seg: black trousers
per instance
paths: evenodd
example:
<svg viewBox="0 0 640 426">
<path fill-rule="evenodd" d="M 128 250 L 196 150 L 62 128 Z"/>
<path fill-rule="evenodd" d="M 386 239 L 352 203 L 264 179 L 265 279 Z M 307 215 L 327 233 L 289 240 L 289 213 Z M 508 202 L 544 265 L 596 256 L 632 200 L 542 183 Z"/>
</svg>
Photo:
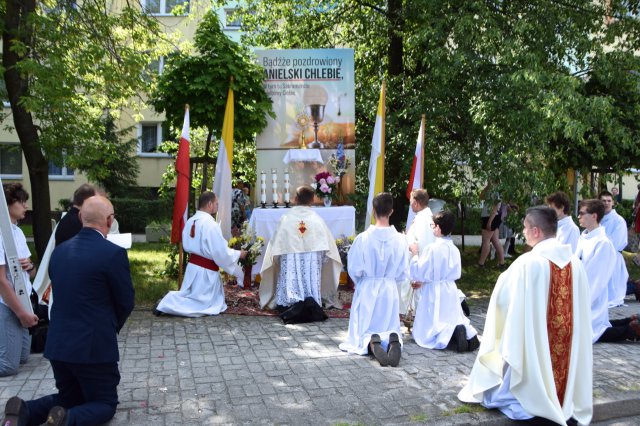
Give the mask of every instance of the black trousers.
<svg viewBox="0 0 640 426">
<path fill-rule="evenodd" d="M 633 338 L 635 334 L 629 325 L 632 319 L 628 318 L 617 320 L 609 320 L 612 326 L 606 329 L 597 342 L 617 342 L 622 341 Z"/>
<path fill-rule="evenodd" d="M 117 389 L 120 379 L 120 375 L 117 362 L 97 364 L 78 364 L 51 360 L 51 363 L 58 393 L 27 402 L 29 417 L 29 425 L 40 425 L 46 421 L 50 409 L 55 406 L 62 406 L 66 411 L 68 425 L 102 425 L 114 417 L 118 402 Z"/>
</svg>

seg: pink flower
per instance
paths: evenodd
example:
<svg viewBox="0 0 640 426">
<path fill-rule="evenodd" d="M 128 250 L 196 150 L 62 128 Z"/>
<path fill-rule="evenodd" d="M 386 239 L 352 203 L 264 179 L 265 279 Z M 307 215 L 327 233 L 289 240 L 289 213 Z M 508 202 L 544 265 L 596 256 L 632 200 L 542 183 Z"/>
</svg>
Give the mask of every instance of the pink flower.
<svg viewBox="0 0 640 426">
<path fill-rule="evenodd" d="M 327 183 L 330 184 L 330 185 L 335 183 L 335 180 L 333 176 L 328 176 L 326 180 Z"/>
<path fill-rule="evenodd" d="M 322 184 L 320 187 L 320 190 L 324 193 L 330 193 L 330 189 L 326 184 Z"/>
<path fill-rule="evenodd" d="M 337 176 L 335 178 L 335 183 L 339 183 L 340 182 L 340 178 L 341 177 Z"/>
<path fill-rule="evenodd" d="M 323 178 L 322 177 L 319 181 L 320 185 L 325 185 L 327 184 L 327 180 L 326 180 Z"/>
</svg>

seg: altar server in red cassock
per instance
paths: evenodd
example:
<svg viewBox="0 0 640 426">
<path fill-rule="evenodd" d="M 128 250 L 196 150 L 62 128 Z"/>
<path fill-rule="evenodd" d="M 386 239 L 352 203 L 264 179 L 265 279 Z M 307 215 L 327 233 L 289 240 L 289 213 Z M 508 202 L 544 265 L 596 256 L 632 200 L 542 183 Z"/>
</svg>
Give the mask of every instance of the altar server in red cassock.
<svg viewBox="0 0 640 426">
<path fill-rule="evenodd" d="M 214 192 L 203 192 L 199 199 L 199 210 L 187 221 L 183 230 L 182 241 L 184 249 L 190 256 L 181 289 L 177 291 L 170 291 L 160 302 L 154 312 L 189 317 L 198 317 L 208 315 L 217 315 L 227 309 L 224 297 L 223 283 L 218 272 L 220 268 L 229 274 L 237 276 L 240 283 L 243 278 L 242 267 L 236 262 L 247 255 L 245 250 L 240 251 L 229 248 L 227 243 L 222 234 L 220 227 L 215 221 L 212 215 L 216 213 L 218 208 L 218 200 Z"/>
</svg>

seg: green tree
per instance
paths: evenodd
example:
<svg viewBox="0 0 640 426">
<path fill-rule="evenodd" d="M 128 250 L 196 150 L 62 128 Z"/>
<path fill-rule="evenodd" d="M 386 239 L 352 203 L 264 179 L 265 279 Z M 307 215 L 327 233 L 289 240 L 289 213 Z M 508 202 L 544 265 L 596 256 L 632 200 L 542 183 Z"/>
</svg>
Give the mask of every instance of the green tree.
<svg viewBox="0 0 640 426">
<path fill-rule="evenodd" d="M 165 43 L 158 22 L 144 13 L 137 1 L 123 1 L 120 8 L 105 0 L 64 1 L 42 0 L 0 0 L 0 23 L 3 41 L 2 66 L 13 123 L 26 161 L 32 190 L 33 226 L 36 251 L 42 256 L 51 232 L 48 160 L 81 170 L 102 167 L 104 126 L 103 121 L 104 111 L 110 111 L 114 116 L 124 108 L 134 108 L 139 104 L 140 94 L 149 85 L 141 76 L 150 60 L 160 54 L 159 50 Z M 87 154 L 95 155 L 92 163 L 86 158 Z"/>
<path fill-rule="evenodd" d="M 272 114 L 271 102 L 262 85 L 263 74 L 261 68 L 256 65 L 248 50 L 224 35 L 216 14 L 212 12 L 207 12 L 197 27 L 194 43 L 196 51 L 192 54 L 179 52 L 169 57 L 166 63 L 163 74 L 159 77 L 157 86 L 151 95 L 151 103 L 158 112 L 165 112 L 168 121 L 174 129 L 181 129 L 183 120 L 185 103 L 190 105 L 190 121 L 192 128 L 203 127 L 206 131 L 206 139 L 203 151 L 192 150 L 192 155 L 200 151 L 206 159 L 217 152 L 217 144 L 212 149 L 211 144 L 221 132 L 229 86 L 234 90 L 234 118 L 236 125 L 234 129 L 234 170 L 244 173 L 244 178 L 250 181 L 255 181 L 255 154 L 255 135 L 267 125 L 267 115 Z M 203 189 L 209 180 L 205 166 L 202 182 Z"/>
<path fill-rule="evenodd" d="M 640 40 L 637 2 L 614 0 L 600 2 L 536 0 L 501 2 L 474 0 L 395 0 L 389 1 L 333 0 L 320 2 L 311 0 L 246 0 L 242 18 L 246 43 L 273 48 L 317 48 L 350 47 L 355 50 L 357 138 L 357 191 L 366 193 L 369 150 L 380 81 L 387 79 L 387 119 L 386 188 L 403 200 L 421 113 L 427 115 L 425 185 L 436 196 L 451 200 L 475 200 L 483 184 L 491 177 L 504 197 L 527 206 L 532 198 L 566 186 L 565 173 L 568 166 L 586 171 L 602 163 L 616 173 L 640 160 L 640 146 L 637 126 L 638 98 L 638 51 Z"/>
</svg>

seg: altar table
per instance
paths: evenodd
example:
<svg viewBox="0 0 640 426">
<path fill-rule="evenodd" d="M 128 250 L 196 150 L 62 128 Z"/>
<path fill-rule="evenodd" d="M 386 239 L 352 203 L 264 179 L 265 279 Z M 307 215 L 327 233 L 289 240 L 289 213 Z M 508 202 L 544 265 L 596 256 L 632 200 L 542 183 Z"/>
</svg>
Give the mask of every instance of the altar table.
<svg viewBox="0 0 640 426">
<path fill-rule="evenodd" d="M 280 219 L 289 209 L 282 207 L 276 208 L 256 208 L 252 211 L 249 223 L 250 228 L 256 232 L 256 235 L 264 238 L 265 244 L 261 256 L 257 259 L 257 263 L 253 265 L 252 274 L 254 276 L 260 272 L 264 254 L 267 245 L 278 225 Z M 355 235 L 355 208 L 352 206 L 338 206 L 334 207 L 312 207 L 315 212 L 323 219 L 336 239 L 345 236 L 350 236 Z"/>
</svg>

